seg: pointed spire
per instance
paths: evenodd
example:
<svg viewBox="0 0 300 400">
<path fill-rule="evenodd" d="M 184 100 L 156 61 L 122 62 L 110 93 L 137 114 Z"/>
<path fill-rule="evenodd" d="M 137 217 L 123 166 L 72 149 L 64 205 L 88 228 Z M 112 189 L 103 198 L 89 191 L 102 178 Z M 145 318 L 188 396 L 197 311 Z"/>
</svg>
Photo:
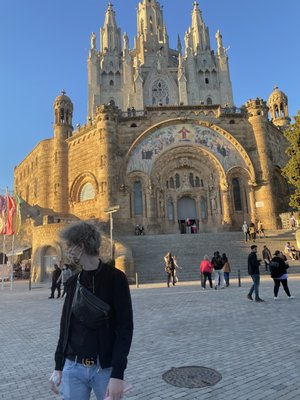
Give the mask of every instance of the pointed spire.
<svg viewBox="0 0 300 400">
<path fill-rule="evenodd" d="M 128 50 L 129 48 L 129 40 L 128 36 L 126 32 L 124 32 L 123 39 L 123 48 L 124 50 Z"/>
<path fill-rule="evenodd" d="M 199 48 L 199 50 L 203 50 L 210 49 L 210 44 L 208 31 L 202 18 L 202 13 L 197 2 L 198 1 L 194 1 L 193 5 L 191 30 L 193 46 L 193 52 L 195 53 Z"/>
<path fill-rule="evenodd" d="M 101 52 L 112 51 L 117 50 L 119 53 L 121 50 L 121 34 L 120 30 L 117 25 L 115 14 L 112 3 L 108 3 L 107 10 L 105 16 L 104 27 L 100 29 L 101 45 Z"/>
<path fill-rule="evenodd" d="M 182 47 L 181 40 L 179 34 L 178 34 L 177 49 L 180 56 L 182 53 Z"/>
</svg>

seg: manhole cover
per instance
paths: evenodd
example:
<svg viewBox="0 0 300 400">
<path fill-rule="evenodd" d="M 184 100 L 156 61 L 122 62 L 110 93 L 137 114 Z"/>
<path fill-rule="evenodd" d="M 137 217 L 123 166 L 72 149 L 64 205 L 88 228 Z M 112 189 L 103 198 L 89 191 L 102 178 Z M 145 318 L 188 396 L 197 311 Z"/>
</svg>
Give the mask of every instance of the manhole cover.
<svg viewBox="0 0 300 400">
<path fill-rule="evenodd" d="M 222 375 L 218 372 L 210 368 L 195 366 L 185 366 L 187 367 L 172 368 L 168 371 L 163 374 L 162 377 L 167 383 L 177 387 L 194 388 L 199 388 L 206 387 L 214 385 L 222 379 Z"/>
</svg>

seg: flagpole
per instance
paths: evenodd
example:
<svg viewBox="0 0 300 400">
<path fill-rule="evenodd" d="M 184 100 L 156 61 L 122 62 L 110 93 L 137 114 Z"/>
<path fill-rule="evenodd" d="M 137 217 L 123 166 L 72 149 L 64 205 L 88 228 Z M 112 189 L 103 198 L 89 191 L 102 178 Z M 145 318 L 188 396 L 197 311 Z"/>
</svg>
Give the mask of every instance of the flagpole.
<svg viewBox="0 0 300 400">
<path fill-rule="evenodd" d="M 3 250 L 2 265 L 2 290 L 4 287 L 4 273 L 5 257 L 5 240 L 6 236 L 7 235 L 3 234 Z"/>
<path fill-rule="evenodd" d="M 13 264 L 14 258 L 14 242 L 15 236 L 13 233 L 12 244 L 12 251 L 11 262 L 10 281 L 10 289 L 12 292 L 13 288 L 13 268 L 14 262 Z"/>
</svg>

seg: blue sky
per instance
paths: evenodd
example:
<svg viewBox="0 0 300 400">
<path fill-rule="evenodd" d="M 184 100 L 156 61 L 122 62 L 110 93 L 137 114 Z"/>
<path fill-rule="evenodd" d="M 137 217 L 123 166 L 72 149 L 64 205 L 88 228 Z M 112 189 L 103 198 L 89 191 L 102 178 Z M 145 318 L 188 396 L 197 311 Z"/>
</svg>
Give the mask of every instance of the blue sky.
<svg viewBox="0 0 300 400">
<path fill-rule="evenodd" d="M 95 30 L 99 42 L 99 29 L 103 24 L 107 1 L 96 0 L 0 0 L 0 108 L 1 122 L 0 129 L 1 147 L 0 168 L 0 190 L 4 190 L 6 186 L 13 189 L 13 170 L 38 143 L 42 139 L 52 137 L 53 108 L 52 103 L 63 88 L 71 98 L 74 105 L 73 125 L 85 123 L 87 111 L 87 70 L 86 63 L 90 42 L 90 33 Z M 199 4 L 205 23 L 209 27 L 212 48 L 216 49 L 214 35 L 218 28 L 222 31 L 224 47 L 230 47 L 228 52 L 235 104 L 239 106 L 250 98 L 263 97 L 266 101 L 275 84 L 288 95 L 290 116 L 295 115 L 300 106 L 300 90 L 299 67 L 300 61 L 299 26 L 300 0 L 254 0 L 250 2 L 234 0 L 200 0 Z M 161 0 L 164 10 L 164 15 L 171 46 L 175 48 L 178 33 L 184 43 L 184 33 L 191 23 L 192 0 Z M 119 27 L 128 33 L 131 48 L 136 30 L 136 12 L 137 0 L 113 0 Z"/>
</svg>

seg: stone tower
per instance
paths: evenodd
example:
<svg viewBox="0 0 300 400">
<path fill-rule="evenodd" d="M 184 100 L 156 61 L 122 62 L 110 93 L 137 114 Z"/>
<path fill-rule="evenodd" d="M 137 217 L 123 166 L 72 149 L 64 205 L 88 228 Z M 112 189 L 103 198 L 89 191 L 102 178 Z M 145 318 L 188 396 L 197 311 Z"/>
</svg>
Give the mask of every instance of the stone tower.
<svg viewBox="0 0 300 400">
<path fill-rule="evenodd" d="M 250 100 L 245 104 L 248 114 L 248 120 L 252 126 L 257 152 L 259 162 L 257 165 L 257 180 L 255 190 L 255 196 L 256 216 L 257 220 L 267 221 L 263 224 L 269 229 L 277 229 L 276 206 L 274 201 L 275 197 L 272 191 L 272 176 L 273 166 L 269 156 L 270 152 L 268 141 L 268 127 L 269 123 L 268 118 L 268 108 L 265 101 L 259 98 L 254 100 Z"/>
<path fill-rule="evenodd" d="M 54 197 L 53 206 L 54 211 L 60 213 L 68 213 L 68 145 L 66 139 L 70 138 L 73 130 L 72 123 L 73 105 L 69 97 L 66 94 L 63 90 L 60 95 L 55 99 L 53 106 L 54 108 L 54 115 L 55 119 L 54 128 L 53 157 L 53 193 Z"/>
<path fill-rule="evenodd" d="M 88 64 L 88 117 L 92 118 L 97 106 L 103 104 L 113 103 L 124 111 L 133 107 L 137 110 L 143 110 L 145 106 L 151 106 L 215 104 L 223 106 L 234 106 L 227 53 L 222 41 L 222 36 L 220 32 L 216 32 L 216 39 L 217 49 L 215 53 L 211 48 L 209 31 L 204 22 L 197 1 L 193 6 L 191 25 L 185 35 L 185 48 L 183 52 L 179 37 L 177 49 L 170 48 L 167 28 L 164 22 L 163 8 L 157 0 L 143 0 L 138 4 L 137 13 L 137 34 L 134 40 L 134 47 L 130 51 L 129 44 L 129 39 L 126 32 L 123 36 L 123 46 L 121 42 L 121 31 L 117 24 L 116 17 L 112 4 L 109 4 L 106 12 L 104 25 L 100 32 L 100 52 L 96 48 L 96 35 L 92 32 Z"/>
<path fill-rule="evenodd" d="M 268 100 L 268 105 L 271 118 L 273 124 L 280 128 L 285 128 L 289 125 L 291 120 L 289 116 L 288 109 L 288 99 L 286 95 L 275 86 L 273 91 L 270 96 Z"/>
</svg>

